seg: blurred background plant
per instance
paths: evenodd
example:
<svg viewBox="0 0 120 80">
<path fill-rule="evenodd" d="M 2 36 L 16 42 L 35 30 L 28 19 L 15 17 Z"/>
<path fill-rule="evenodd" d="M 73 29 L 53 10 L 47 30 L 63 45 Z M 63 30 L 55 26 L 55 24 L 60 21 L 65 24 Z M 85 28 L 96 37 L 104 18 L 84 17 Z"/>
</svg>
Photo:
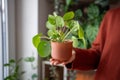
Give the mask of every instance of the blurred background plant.
<svg viewBox="0 0 120 80">
<path fill-rule="evenodd" d="M 54 0 L 55 5 L 54 9 L 55 7 L 55 12 L 59 13 L 57 14 L 62 14 L 69 11 L 74 11 L 75 13 L 75 19 L 79 21 L 79 23 L 83 29 L 86 42 L 86 47 L 84 45 L 81 39 L 77 40 L 78 38 L 78 36 L 76 34 L 78 33 L 75 33 L 76 37 L 71 38 L 74 40 L 75 40 L 76 43 L 72 43 L 76 46 L 74 47 L 82 48 L 90 48 L 92 43 L 96 36 L 100 25 L 102 19 L 105 13 L 109 8 L 108 4 L 108 0 Z"/>
<path fill-rule="evenodd" d="M 4 67 L 8 67 L 9 69 L 9 75 L 5 78 L 3 79 L 6 80 L 20 80 L 20 78 L 25 72 L 26 71 L 21 71 L 19 70 L 20 66 L 19 68 L 19 63 L 20 63 L 22 59 L 20 59 L 17 61 L 13 60 L 15 59 L 11 59 L 10 58 L 9 63 L 4 64 Z"/>
<path fill-rule="evenodd" d="M 31 70 L 34 70 L 38 67 L 36 66 L 32 63 L 36 60 L 35 59 L 32 55 L 31 57 L 21 58 L 16 61 L 15 59 L 11 59 L 10 58 L 9 63 L 4 64 L 4 67 L 8 67 L 9 69 L 9 75 L 3 79 L 6 80 L 20 80 L 21 76 L 25 74 L 26 74 L 27 71 L 21 71 L 20 68 L 20 62 L 23 61 L 27 64 L 29 63 L 31 66 Z M 26 80 L 37 80 L 38 76 L 36 73 L 32 73 L 30 76 L 30 78 Z"/>
<path fill-rule="evenodd" d="M 76 80 L 76 72 L 78 71 L 74 70 L 68 70 L 68 75 L 67 73 L 68 80 Z"/>
<path fill-rule="evenodd" d="M 33 70 L 33 71 L 37 69 L 37 65 L 34 65 L 35 57 L 33 56 L 29 57 L 24 58 L 24 60 L 28 65 L 28 62 L 31 66 L 31 70 Z M 38 80 L 38 74 L 36 73 L 33 73 L 29 76 L 31 77 L 27 80 Z"/>
</svg>

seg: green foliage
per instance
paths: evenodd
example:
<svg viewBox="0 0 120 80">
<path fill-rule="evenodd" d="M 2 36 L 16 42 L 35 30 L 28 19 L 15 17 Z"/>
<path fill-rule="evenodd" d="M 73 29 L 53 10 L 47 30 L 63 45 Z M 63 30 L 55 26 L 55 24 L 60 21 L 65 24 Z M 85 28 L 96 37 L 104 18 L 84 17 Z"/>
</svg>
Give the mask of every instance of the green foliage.
<svg viewBox="0 0 120 80">
<path fill-rule="evenodd" d="M 87 14 L 89 19 L 91 20 L 99 16 L 100 13 L 99 10 L 98 6 L 94 5 L 96 4 L 91 4 L 87 9 Z"/>
<path fill-rule="evenodd" d="M 86 37 L 90 38 L 88 39 L 91 45 L 94 40 L 98 31 L 98 25 L 87 25 L 86 32 Z"/>
<path fill-rule="evenodd" d="M 28 57 L 24 58 L 24 61 L 28 63 L 30 63 L 31 67 L 32 71 L 33 70 L 37 69 L 37 66 L 34 65 L 35 57 L 31 56 L 32 57 Z M 32 73 L 30 79 L 31 80 L 37 80 L 38 76 L 36 73 Z"/>
<path fill-rule="evenodd" d="M 34 60 L 35 62 L 35 58 L 33 57 L 27 57 L 23 59 L 23 58 L 20 59 L 16 61 L 17 60 L 11 59 L 10 59 L 8 63 L 4 64 L 4 67 L 8 67 L 9 69 L 9 75 L 3 79 L 6 80 L 20 80 L 20 79 L 22 76 L 23 75 L 27 72 L 25 71 L 21 71 L 20 68 L 20 62 L 22 61 L 29 62 L 31 64 L 31 68 L 32 70 L 36 69 L 33 65 Z M 31 80 L 36 80 L 38 76 L 37 75 L 36 73 L 32 73 L 31 78 Z"/>
<path fill-rule="evenodd" d="M 95 0 L 95 3 L 101 5 L 103 7 L 108 6 L 109 2 L 109 0 Z"/>
<path fill-rule="evenodd" d="M 82 11 L 80 10 L 82 9 L 77 9 L 75 12 L 75 18 L 76 20 L 80 19 L 83 15 Z"/>
<path fill-rule="evenodd" d="M 28 57 L 24 58 L 24 61 L 29 62 L 34 62 L 35 60 L 35 58 L 33 57 Z"/>
<path fill-rule="evenodd" d="M 72 3 L 72 0 L 65 0 L 66 5 L 64 7 L 64 11 L 67 12 L 70 4 Z"/>
<path fill-rule="evenodd" d="M 80 36 L 75 40 L 73 40 L 73 44 L 76 44 L 72 46 L 76 47 L 77 39 L 79 39 L 83 40 L 83 45 L 85 46 L 84 36 L 84 32 L 83 32 L 82 28 L 77 20 L 74 20 L 74 16 L 75 16 L 73 11 L 71 11 L 66 13 L 62 16 L 58 15 L 55 13 L 48 15 L 48 20 L 46 22 L 46 28 L 48 29 L 47 36 L 43 35 L 38 35 L 38 34 L 33 37 L 32 42 L 33 40 L 33 45 L 37 48 L 38 54 L 39 52 L 40 57 L 45 57 L 49 56 L 51 51 L 50 52 L 51 48 L 50 43 L 52 41 L 63 42 L 69 39 L 72 40 L 71 38 L 74 36 Z"/>
<path fill-rule="evenodd" d="M 74 17 L 75 15 L 74 19 L 79 21 L 80 24 L 83 30 L 82 30 L 83 32 L 81 33 L 84 33 L 84 39 L 80 40 L 82 39 L 78 39 L 81 38 L 77 35 L 74 36 L 73 40 L 77 42 L 73 44 L 75 45 L 73 46 L 80 48 L 90 48 L 92 43 L 96 36 L 100 25 L 100 23 L 105 12 L 107 8 L 108 4 L 108 0 L 94 0 L 94 2 L 90 3 L 89 6 L 84 7 L 87 9 L 82 8 L 82 9 L 78 7 L 78 9 L 75 9 L 77 8 L 73 6 L 82 6 L 78 4 L 81 2 L 78 0 L 65 0 L 65 4 L 63 4 L 63 11 L 66 12 L 67 12 L 73 8 L 74 12 L 75 12 Z M 88 4 L 87 2 L 86 4 Z"/>
<path fill-rule="evenodd" d="M 31 80 L 36 80 L 37 77 L 38 79 L 38 75 L 35 73 L 33 73 L 31 77 L 33 79 Z"/>
<path fill-rule="evenodd" d="M 88 15 L 86 22 L 84 22 L 85 26 L 82 26 L 86 28 L 84 29 L 87 42 L 88 46 L 87 44 L 87 48 L 91 47 L 91 45 L 95 38 L 98 32 L 101 21 L 104 14 L 103 11 L 101 14 L 100 11 L 99 7 L 95 4 L 90 4 L 90 5 L 87 9 L 87 17 Z"/>
<path fill-rule="evenodd" d="M 104 15 L 104 11 L 102 12 L 100 12 L 100 10 L 98 6 L 98 5 L 92 3 L 92 4 L 89 5 L 86 9 L 86 11 L 87 9 L 86 14 L 84 12 L 83 13 L 81 9 L 76 10 L 75 13 L 76 13 L 75 16 L 76 16 L 75 19 L 79 21 L 83 30 L 82 29 L 83 32 L 81 33 L 84 33 L 84 37 L 82 41 L 80 40 L 78 41 L 79 45 L 78 47 L 80 48 L 90 48 L 92 43 L 94 40 L 98 32 L 99 27 L 103 16 Z M 87 47 L 84 47 L 83 42 L 86 46 Z M 85 14 L 87 16 L 84 16 Z M 78 36 L 77 36 L 77 37 L 81 38 Z"/>
<path fill-rule="evenodd" d="M 26 71 L 21 71 L 19 70 L 20 66 L 19 68 L 19 62 L 23 59 L 18 59 L 20 60 L 16 61 L 13 59 L 12 58 L 9 62 L 9 63 L 4 64 L 4 67 L 9 67 L 10 71 L 10 75 L 9 75 L 3 80 L 20 80 L 20 78 L 19 77 L 23 75 L 25 72 Z"/>
<path fill-rule="evenodd" d="M 46 41 L 41 41 L 39 44 L 37 49 L 39 53 L 39 56 L 44 57 L 49 56 L 51 50 L 50 46 L 50 42 Z"/>
<path fill-rule="evenodd" d="M 66 13 L 63 17 L 64 20 L 69 20 L 74 18 L 74 13 L 72 12 L 68 12 L 70 13 Z"/>
<path fill-rule="evenodd" d="M 38 35 L 34 36 L 33 40 L 32 40 L 35 47 L 37 48 L 38 45 L 40 41 L 40 38 L 42 34 L 36 34 Z"/>
<path fill-rule="evenodd" d="M 76 72 L 78 71 L 74 70 L 68 70 L 67 78 L 68 76 L 69 78 L 69 80 L 76 80 Z"/>
</svg>

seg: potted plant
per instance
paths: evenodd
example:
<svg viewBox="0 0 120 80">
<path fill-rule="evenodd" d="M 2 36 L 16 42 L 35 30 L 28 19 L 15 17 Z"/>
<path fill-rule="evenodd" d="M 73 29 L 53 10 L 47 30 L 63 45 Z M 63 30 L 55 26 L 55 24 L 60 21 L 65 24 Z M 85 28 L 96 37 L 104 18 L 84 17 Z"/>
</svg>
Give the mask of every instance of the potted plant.
<svg viewBox="0 0 120 80">
<path fill-rule="evenodd" d="M 58 15 L 54 12 L 52 15 L 48 15 L 48 20 L 46 22 L 46 27 L 48 30 L 47 35 L 43 35 L 42 33 L 38 34 L 33 37 L 32 41 L 34 45 L 37 49 L 38 53 L 40 56 L 41 57 L 46 57 L 50 55 L 50 52 L 53 58 L 62 60 L 66 60 L 70 58 L 72 54 L 72 47 L 77 45 L 77 39 L 81 39 L 82 39 L 84 44 L 85 44 L 84 35 L 84 33 L 82 29 L 79 24 L 79 22 L 73 19 L 74 17 L 74 12 L 71 11 L 66 13 L 62 16 Z M 79 37 L 77 38 L 73 35 L 77 35 Z"/>
</svg>

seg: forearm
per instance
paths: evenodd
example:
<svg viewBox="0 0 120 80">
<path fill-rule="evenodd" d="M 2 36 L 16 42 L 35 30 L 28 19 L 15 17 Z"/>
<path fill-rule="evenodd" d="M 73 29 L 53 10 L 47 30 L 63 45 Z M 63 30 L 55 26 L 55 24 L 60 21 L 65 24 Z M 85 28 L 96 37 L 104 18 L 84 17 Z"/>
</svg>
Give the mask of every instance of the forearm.
<svg viewBox="0 0 120 80">
<path fill-rule="evenodd" d="M 67 68 L 81 70 L 85 70 L 96 69 L 99 63 L 100 56 L 99 52 L 94 49 L 91 49 L 87 50 L 75 48 L 76 49 L 74 49 L 76 53 L 75 58 L 72 63 L 66 65 Z"/>
</svg>

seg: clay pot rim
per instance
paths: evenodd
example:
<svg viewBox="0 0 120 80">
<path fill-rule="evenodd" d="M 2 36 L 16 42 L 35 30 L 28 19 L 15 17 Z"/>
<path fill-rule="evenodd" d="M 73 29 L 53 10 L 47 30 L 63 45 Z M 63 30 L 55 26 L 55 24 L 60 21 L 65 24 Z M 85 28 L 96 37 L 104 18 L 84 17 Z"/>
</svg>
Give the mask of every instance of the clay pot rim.
<svg viewBox="0 0 120 80">
<path fill-rule="evenodd" d="M 73 43 L 73 41 L 71 40 L 66 40 L 62 42 L 55 41 L 51 41 L 51 43 L 71 43 L 69 42 Z"/>
</svg>

